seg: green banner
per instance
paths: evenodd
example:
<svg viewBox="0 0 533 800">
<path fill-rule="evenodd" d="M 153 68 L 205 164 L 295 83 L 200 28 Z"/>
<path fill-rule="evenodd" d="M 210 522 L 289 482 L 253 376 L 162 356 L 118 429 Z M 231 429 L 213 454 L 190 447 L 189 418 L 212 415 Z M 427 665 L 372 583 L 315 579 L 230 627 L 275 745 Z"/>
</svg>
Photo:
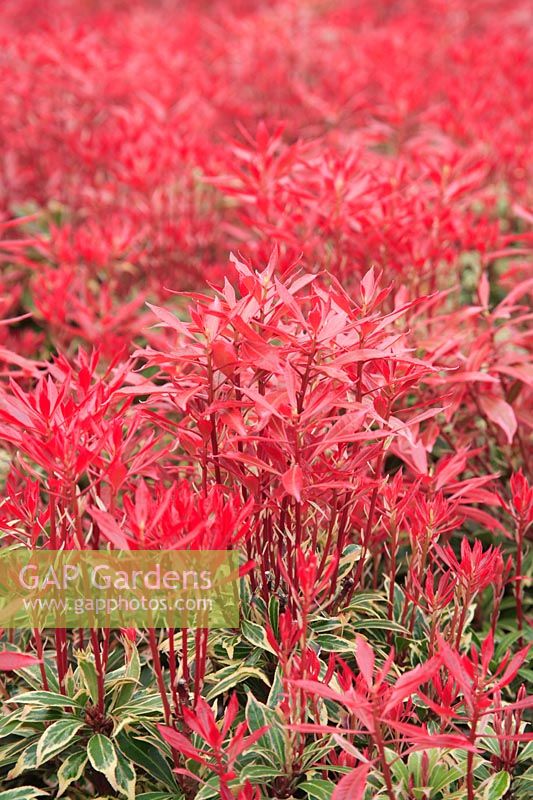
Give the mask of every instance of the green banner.
<svg viewBox="0 0 533 800">
<path fill-rule="evenodd" d="M 234 551 L 62 551 L 15 549 L 0 549 L 0 628 L 90 628 L 149 627 L 199 628 L 239 627 L 239 605 L 238 554 Z"/>
</svg>

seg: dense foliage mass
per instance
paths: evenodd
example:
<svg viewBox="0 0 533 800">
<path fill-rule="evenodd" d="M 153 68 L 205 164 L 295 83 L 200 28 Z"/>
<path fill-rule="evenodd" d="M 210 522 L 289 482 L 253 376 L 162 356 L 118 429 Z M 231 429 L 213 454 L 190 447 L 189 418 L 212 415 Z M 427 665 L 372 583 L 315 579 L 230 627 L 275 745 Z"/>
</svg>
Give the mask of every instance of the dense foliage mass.
<svg viewBox="0 0 533 800">
<path fill-rule="evenodd" d="M 180 800 L 293 798 L 297 800 L 527 800 L 532 794 L 528 642 L 532 640 L 528 599 L 533 514 L 532 437 L 533 418 L 531 221 L 531 11 L 527 0 L 183 0 L 3 0 L 0 27 L 0 515 L 2 548 L 238 549 L 242 558 L 240 629 L 5 630 L 1 638 L 0 799 L 108 797 Z"/>
</svg>

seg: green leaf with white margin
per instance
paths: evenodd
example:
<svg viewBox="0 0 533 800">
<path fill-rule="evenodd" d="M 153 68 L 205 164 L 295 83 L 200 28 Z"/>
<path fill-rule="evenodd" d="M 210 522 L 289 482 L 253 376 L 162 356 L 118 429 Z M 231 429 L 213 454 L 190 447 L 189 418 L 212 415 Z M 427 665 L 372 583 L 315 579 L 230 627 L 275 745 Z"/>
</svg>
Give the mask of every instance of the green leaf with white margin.
<svg viewBox="0 0 533 800">
<path fill-rule="evenodd" d="M 160 715 L 162 711 L 162 704 L 160 696 L 158 693 L 149 694 L 147 690 L 143 692 L 138 692 L 136 696 L 128 703 L 126 707 L 127 713 L 137 716 L 144 715 L 154 716 L 154 714 Z"/>
<path fill-rule="evenodd" d="M 148 792 L 137 795 L 136 800 L 176 800 L 176 795 L 162 792 Z"/>
<path fill-rule="evenodd" d="M 58 780 L 58 790 L 57 797 L 59 797 L 65 792 L 69 785 L 80 778 L 84 771 L 87 760 L 87 755 L 86 751 L 78 750 L 67 757 L 60 767 L 57 774 Z"/>
<path fill-rule="evenodd" d="M 117 736 L 116 742 L 121 752 L 127 759 L 143 769 L 153 778 L 157 779 L 173 790 L 176 789 L 176 782 L 172 772 L 166 760 L 159 749 L 152 743 L 144 739 L 138 739 L 131 736 L 122 731 Z"/>
<path fill-rule="evenodd" d="M 205 783 L 203 785 L 199 791 L 195 796 L 195 800 L 219 800 L 220 796 L 219 785 L 219 780 L 217 776 L 212 777 Z"/>
<path fill-rule="evenodd" d="M 260 625 L 245 619 L 241 620 L 241 632 L 246 640 L 256 647 L 277 655 L 275 651 L 269 643 L 265 630 Z"/>
<path fill-rule="evenodd" d="M 43 665 L 36 664 L 30 667 L 27 667 L 21 670 L 17 670 L 16 674 L 22 677 L 24 681 L 24 683 L 36 690 L 41 690 L 42 684 L 42 680 L 41 669 Z M 55 692 L 59 691 L 58 680 L 53 667 L 50 662 L 45 660 L 44 667 L 47 679 L 47 682 L 50 690 Z"/>
<path fill-rule="evenodd" d="M 18 728 L 22 728 L 24 726 L 24 722 L 21 718 L 20 711 L 17 714 L 13 713 L 0 719 L 0 739 L 6 737 L 15 732 Z"/>
<path fill-rule="evenodd" d="M 45 796 L 50 796 L 47 792 L 32 786 L 24 786 L 2 792 L 0 792 L 0 800 L 33 800 Z"/>
<path fill-rule="evenodd" d="M 104 775 L 113 788 L 117 788 L 115 776 L 118 762 L 117 753 L 112 741 L 107 737 L 102 734 L 95 734 L 90 739 L 87 746 L 87 752 L 90 762 L 94 769 Z"/>
<path fill-rule="evenodd" d="M 511 778 L 508 772 L 504 771 L 500 771 L 490 777 L 484 787 L 483 800 L 500 800 L 505 796 L 509 789 L 511 781 Z"/>
<path fill-rule="evenodd" d="M 384 619 L 364 619 L 351 623 L 352 629 L 357 631 L 374 630 L 380 630 L 397 633 L 403 635 L 405 638 L 412 639 L 410 632 L 403 626 L 397 623 Z"/>
<path fill-rule="evenodd" d="M 395 759 L 390 764 L 390 770 L 393 777 L 396 782 L 403 787 L 408 786 L 409 778 L 409 771 L 406 764 L 400 759 Z M 352 750 L 352 745 L 348 742 L 342 749 L 348 752 Z M 386 761 L 389 761 L 388 757 Z"/>
<path fill-rule="evenodd" d="M 451 784 L 461 780 L 466 775 L 467 769 L 467 764 L 465 759 L 458 764 L 450 767 L 444 766 L 444 769 L 437 767 L 432 773 L 429 780 L 429 784 L 434 793 L 437 793 L 450 786 Z"/>
<path fill-rule="evenodd" d="M 15 766 L 10 771 L 7 776 L 8 780 L 12 780 L 22 774 L 24 771 L 37 769 L 37 741 L 25 749 L 20 755 Z"/>
<path fill-rule="evenodd" d="M 280 775 L 280 771 L 278 767 L 261 764 L 248 764 L 241 769 L 240 774 L 240 779 L 243 780 L 247 779 L 253 782 L 263 781 L 274 778 L 278 778 Z M 261 750 L 259 749 L 254 751 L 257 756 L 261 756 Z"/>
<path fill-rule="evenodd" d="M 21 740 L 20 739 L 0 747 L 0 768 L 11 767 L 16 763 L 17 759 L 26 748 L 28 741 Z M 25 733 L 21 734 L 25 736 Z"/>
<path fill-rule="evenodd" d="M 252 678 L 260 680 L 267 685 L 269 685 L 269 680 L 263 671 L 257 668 L 244 665 L 236 669 L 234 665 L 230 665 L 209 676 L 209 682 L 215 684 L 207 694 L 205 698 L 208 702 L 223 693 Z"/>
<path fill-rule="evenodd" d="M 415 787 L 416 786 L 420 786 L 422 782 L 421 775 L 423 755 L 421 751 L 416 751 L 409 754 L 407 763 L 409 775 L 413 777 Z M 386 752 L 387 762 L 394 754 L 389 748 L 387 754 Z M 394 762 L 394 758 L 392 758 L 393 764 Z"/>
<path fill-rule="evenodd" d="M 275 636 L 278 637 L 279 631 L 279 617 L 280 607 L 279 600 L 276 595 L 272 595 L 269 601 L 268 608 L 268 615 L 271 626 Z"/>
<path fill-rule="evenodd" d="M 64 678 L 64 687 L 66 696 L 70 698 L 75 698 L 77 691 L 77 685 L 74 672 L 70 664 Z"/>
<path fill-rule="evenodd" d="M 380 605 L 385 603 L 385 599 L 383 595 L 378 592 L 361 592 L 354 595 L 348 607 L 349 610 L 363 610 L 369 612 L 376 612 Z M 399 587 L 395 587 L 396 591 L 398 591 L 402 599 L 402 603 L 399 605 L 403 605 L 404 594 Z"/>
<path fill-rule="evenodd" d="M 111 707 L 118 708 L 127 704 L 131 698 L 135 690 L 139 683 L 141 669 L 138 651 L 136 647 L 132 644 L 129 660 L 124 675 L 124 683 L 119 682 L 117 686 L 114 690 L 114 699 Z"/>
<path fill-rule="evenodd" d="M 25 692 L 10 698 L 10 703 L 27 704 L 34 705 L 47 708 L 54 707 L 64 708 L 68 706 L 76 706 L 81 708 L 81 705 L 75 700 L 71 698 L 67 698 L 63 695 L 58 693 L 43 691 L 32 691 L 30 692 Z"/>
<path fill-rule="evenodd" d="M 533 762 L 533 741 L 530 741 L 523 747 L 518 756 L 517 761 L 520 762 L 527 762 L 525 763 Z"/>
<path fill-rule="evenodd" d="M 127 715 L 124 710 L 122 710 L 123 716 L 121 715 L 120 721 L 115 726 L 111 735 L 115 741 L 117 737 L 125 728 L 131 727 L 131 723 L 135 723 L 137 720 L 135 715 Z"/>
<path fill-rule="evenodd" d="M 322 651 L 337 653 L 354 653 L 355 649 L 355 642 L 333 634 L 324 633 L 314 636 L 310 646 L 318 645 Z"/>
<path fill-rule="evenodd" d="M 302 791 L 312 800 L 330 800 L 332 792 L 335 787 L 331 782 L 320 779 L 312 779 L 304 782 L 298 786 L 298 789 Z"/>
<path fill-rule="evenodd" d="M 302 772 L 305 772 L 323 759 L 334 748 L 335 744 L 330 737 L 320 740 L 311 742 L 303 750 L 301 766 Z"/>
<path fill-rule="evenodd" d="M 259 744 L 262 750 L 264 747 L 274 755 L 273 765 L 283 770 L 286 762 L 286 752 L 287 738 L 278 713 L 259 702 L 250 693 L 246 707 L 245 714 L 248 725 L 249 731 L 253 732 L 265 726 L 269 727 L 261 738 Z"/>
<path fill-rule="evenodd" d="M 283 699 L 284 695 L 283 676 L 281 667 L 279 665 L 275 671 L 271 687 L 267 700 L 267 706 L 272 709 L 277 708 Z"/>
<path fill-rule="evenodd" d="M 41 765 L 54 756 L 63 751 L 72 739 L 74 739 L 79 730 L 84 726 L 83 722 L 75 718 L 59 719 L 47 728 L 37 743 L 37 766 Z"/>
<path fill-rule="evenodd" d="M 90 695 L 92 701 L 95 706 L 98 702 L 99 689 L 98 691 L 98 677 L 93 655 L 91 653 L 84 651 L 78 651 L 76 655 L 78 663 L 78 667 L 83 677 L 84 683 Z"/>
<path fill-rule="evenodd" d="M 126 759 L 124 757 L 120 752 L 117 752 L 117 757 L 118 761 L 115 775 L 116 779 L 116 787 L 118 791 L 126 796 L 130 800 L 135 800 L 136 773 L 132 763 Z"/>
<path fill-rule="evenodd" d="M 140 686 L 140 682 L 133 679 L 124 677 L 115 681 L 110 689 L 112 694 L 112 698 L 109 704 L 109 708 L 120 713 L 127 707 L 135 692 Z"/>
</svg>

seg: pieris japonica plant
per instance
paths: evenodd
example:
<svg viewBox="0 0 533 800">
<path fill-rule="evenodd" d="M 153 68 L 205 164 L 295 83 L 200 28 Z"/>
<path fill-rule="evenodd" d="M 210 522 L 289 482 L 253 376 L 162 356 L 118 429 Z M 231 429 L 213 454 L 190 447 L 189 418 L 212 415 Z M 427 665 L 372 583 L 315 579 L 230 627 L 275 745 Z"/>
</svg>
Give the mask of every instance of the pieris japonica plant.
<svg viewBox="0 0 533 800">
<path fill-rule="evenodd" d="M 532 445 L 531 252 L 529 9 L 525 0 L 319 2 L 235 0 L 167 2 L 163 0 L 5 0 L 0 29 L 0 615 L 12 600 L 10 558 L 60 555 L 232 557 L 236 618 L 211 629 L 205 620 L 123 618 L 116 625 L 92 619 L 70 628 L 64 619 L 0 627 L 0 800 L 101 797 L 155 800 L 528 800 L 531 795 L 531 588 L 533 501 Z"/>
</svg>

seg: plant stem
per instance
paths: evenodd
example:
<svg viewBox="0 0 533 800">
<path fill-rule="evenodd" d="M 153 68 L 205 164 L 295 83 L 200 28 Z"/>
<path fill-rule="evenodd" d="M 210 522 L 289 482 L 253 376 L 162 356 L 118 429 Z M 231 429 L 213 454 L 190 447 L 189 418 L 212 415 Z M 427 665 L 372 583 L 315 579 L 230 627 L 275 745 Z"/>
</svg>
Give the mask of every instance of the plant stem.
<svg viewBox="0 0 533 800">
<path fill-rule="evenodd" d="M 518 630 L 522 633 L 524 626 L 523 603 L 522 569 L 523 565 L 523 550 L 524 528 L 522 519 L 517 526 L 517 545 L 516 560 L 515 583 L 515 597 L 517 622 Z M 523 645 L 523 639 L 521 635 L 518 643 L 521 648 Z"/>
<path fill-rule="evenodd" d="M 374 716 L 374 724 L 375 734 L 374 736 L 379 755 L 388 796 L 390 800 L 396 800 L 396 798 L 392 782 L 392 777 L 388 763 L 386 759 L 383 737 L 380 724 L 376 714 Z"/>
<path fill-rule="evenodd" d="M 475 800 L 474 787 L 473 761 L 474 757 L 474 753 L 470 751 L 467 754 L 467 796 L 468 800 Z M 477 733 L 476 733 L 478 718 L 476 713 L 474 713 L 471 730 L 469 738 L 471 744 L 475 745 Z"/>
</svg>

